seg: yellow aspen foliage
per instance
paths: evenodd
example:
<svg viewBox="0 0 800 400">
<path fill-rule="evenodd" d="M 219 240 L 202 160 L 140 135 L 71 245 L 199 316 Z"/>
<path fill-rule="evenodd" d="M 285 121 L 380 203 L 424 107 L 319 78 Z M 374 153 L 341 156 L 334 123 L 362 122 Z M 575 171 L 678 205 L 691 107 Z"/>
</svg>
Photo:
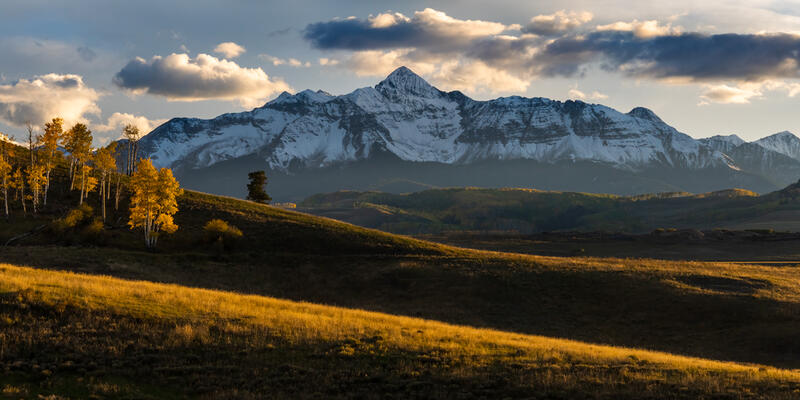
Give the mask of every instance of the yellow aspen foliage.
<svg viewBox="0 0 800 400">
<path fill-rule="evenodd" d="M 160 232 L 169 233 L 175 232 L 178 228 L 173 219 L 174 214 L 178 212 L 177 198 L 183 191 L 174 177 L 170 169 L 164 168 L 157 170 L 149 159 L 142 159 L 137 165 L 130 182 L 132 194 L 131 198 L 130 217 L 128 224 L 132 230 L 141 226 L 144 232 L 145 243 L 148 248 L 155 247 Z"/>
<path fill-rule="evenodd" d="M 76 175 L 77 182 L 77 186 L 83 189 L 83 197 L 85 198 L 87 193 L 94 191 L 97 187 L 98 183 L 98 179 L 91 175 L 92 167 L 88 165 L 83 165 L 79 167 L 80 169 L 80 174 Z"/>
<path fill-rule="evenodd" d="M 40 158 L 44 158 L 46 181 L 44 189 L 43 201 L 46 206 L 47 203 L 47 195 L 49 191 L 50 177 L 51 172 L 55 165 L 56 160 L 61 154 L 58 150 L 58 145 L 64 136 L 63 127 L 63 118 L 53 118 L 51 122 L 45 123 L 44 132 L 37 140 L 44 146 L 44 151 Z"/>
<path fill-rule="evenodd" d="M 114 155 L 116 143 L 112 143 L 109 147 L 101 148 L 95 153 L 94 160 L 94 164 L 100 175 L 100 199 L 102 206 L 102 216 L 104 222 L 106 218 L 106 201 L 108 197 L 109 179 L 111 175 L 117 168 L 116 161 Z"/>
<path fill-rule="evenodd" d="M 31 194 L 33 212 L 36 213 L 39 207 L 39 203 L 40 193 L 47 183 L 46 168 L 44 164 L 35 164 L 30 168 L 28 169 L 27 180 L 28 187 L 30 188 Z"/>
<path fill-rule="evenodd" d="M 9 161 L 7 147 L 8 149 L 8 144 L 3 134 L 0 132 L 0 191 L 2 191 L 4 204 L 5 215 L 7 219 L 9 216 L 8 191 L 11 187 L 11 175 L 12 167 Z"/>
<path fill-rule="evenodd" d="M 22 204 L 23 212 L 26 213 L 25 182 L 25 175 L 22 170 L 23 169 L 19 167 L 15 169 L 12 175 L 11 181 L 11 185 L 16 191 L 15 197 L 20 199 Z"/>
</svg>

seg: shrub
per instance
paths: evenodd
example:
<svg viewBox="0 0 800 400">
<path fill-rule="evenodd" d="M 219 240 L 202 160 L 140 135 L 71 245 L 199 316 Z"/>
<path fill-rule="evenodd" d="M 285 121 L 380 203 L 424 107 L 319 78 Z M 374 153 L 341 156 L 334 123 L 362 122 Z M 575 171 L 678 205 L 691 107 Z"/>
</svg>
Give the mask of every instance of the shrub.
<svg viewBox="0 0 800 400">
<path fill-rule="evenodd" d="M 221 243 L 224 248 L 228 250 L 232 249 L 236 241 L 244 235 L 241 230 L 225 221 L 220 219 L 213 219 L 205 223 L 204 230 L 207 241 L 213 243 Z"/>
<path fill-rule="evenodd" d="M 81 232 L 81 236 L 83 241 L 88 243 L 99 244 L 105 244 L 104 225 L 103 221 L 99 218 L 95 218 L 83 228 Z"/>
<path fill-rule="evenodd" d="M 93 213 L 93 209 L 85 203 L 69 211 L 65 217 L 55 220 L 53 226 L 54 230 L 58 233 L 61 233 L 71 229 L 85 225 L 92 221 Z"/>
</svg>

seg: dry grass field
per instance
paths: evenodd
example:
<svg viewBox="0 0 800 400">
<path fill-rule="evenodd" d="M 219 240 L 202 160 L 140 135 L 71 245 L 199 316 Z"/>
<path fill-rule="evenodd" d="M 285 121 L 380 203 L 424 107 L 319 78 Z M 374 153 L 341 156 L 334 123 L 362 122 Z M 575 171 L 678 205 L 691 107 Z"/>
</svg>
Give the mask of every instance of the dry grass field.
<svg viewBox="0 0 800 400">
<path fill-rule="evenodd" d="M 760 398 L 790 399 L 800 395 L 800 372 L 755 365 L 736 364 L 619 347 L 600 346 L 567 340 L 473 328 L 372 312 L 171 285 L 1 265 L 0 274 L 1 305 L 0 356 L 4 370 L 0 385 L 3 395 L 10 398 L 44 396 L 145 398 L 152 397 L 260 398 L 264 397 L 305 398 L 451 398 L 455 397 L 518 398 Z"/>
</svg>

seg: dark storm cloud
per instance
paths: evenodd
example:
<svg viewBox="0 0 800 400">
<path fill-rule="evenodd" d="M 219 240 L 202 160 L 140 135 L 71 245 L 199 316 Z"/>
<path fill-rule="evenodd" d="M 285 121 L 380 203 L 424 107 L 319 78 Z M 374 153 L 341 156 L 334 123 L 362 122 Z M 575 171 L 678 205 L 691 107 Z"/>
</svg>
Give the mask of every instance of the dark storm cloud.
<svg viewBox="0 0 800 400">
<path fill-rule="evenodd" d="M 462 20 L 451 17 L 443 12 L 428 8 L 408 17 L 399 13 L 384 13 L 365 19 L 348 18 L 310 24 L 303 30 L 303 37 L 314 47 L 320 49 L 342 49 L 355 51 L 403 48 L 423 48 L 443 52 L 456 51 L 476 39 L 489 37 L 505 31 L 508 27 L 501 23 L 477 20 Z"/>
<path fill-rule="evenodd" d="M 605 70 L 620 71 L 629 75 L 656 78 L 667 78 L 684 77 L 699 81 L 722 80 L 756 80 L 766 78 L 800 78 L 800 37 L 788 34 L 755 35 L 751 34 L 730 34 L 708 35 L 693 33 L 642 38 L 636 37 L 632 32 L 612 32 L 594 32 L 582 37 L 563 37 L 545 46 L 535 59 L 542 74 L 568 76 L 574 75 L 588 64 L 598 62 Z"/>
<path fill-rule="evenodd" d="M 577 27 L 591 19 L 591 15 L 561 12 L 550 15 L 534 17 L 524 31 L 534 28 L 551 34 L 562 32 L 549 43 L 540 37 L 499 35 L 504 29 L 479 29 L 484 21 L 459 21 L 427 9 L 409 18 L 399 14 L 383 14 L 367 19 L 347 19 L 309 24 L 304 31 L 304 38 L 318 49 L 341 49 L 354 51 L 414 48 L 407 58 L 430 59 L 431 53 L 452 54 L 484 62 L 489 65 L 520 73 L 543 76 L 579 76 L 589 65 L 597 65 L 606 70 L 619 72 L 631 76 L 653 78 L 685 78 L 698 81 L 727 80 L 756 80 L 768 78 L 800 78 L 800 36 L 788 34 L 747 34 L 655 33 L 621 30 L 594 30 L 575 33 Z M 454 30 L 452 21 L 465 25 Z"/>
<path fill-rule="evenodd" d="M 377 28 L 372 26 L 368 21 L 356 19 L 349 19 L 315 23 L 309 25 L 305 28 L 303 36 L 316 48 L 323 49 L 371 50 L 392 48 L 415 47 L 422 45 L 434 38 L 422 29 L 409 22 L 404 21 L 391 26 Z"/>
</svg>

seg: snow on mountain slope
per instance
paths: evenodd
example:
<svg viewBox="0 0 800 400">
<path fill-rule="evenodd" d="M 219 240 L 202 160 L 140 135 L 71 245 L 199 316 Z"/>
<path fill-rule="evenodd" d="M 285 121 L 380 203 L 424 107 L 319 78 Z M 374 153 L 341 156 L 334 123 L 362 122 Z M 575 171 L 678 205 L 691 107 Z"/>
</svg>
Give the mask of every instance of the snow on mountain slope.
<svg viewBox="0 0 800 400">
<path fill-rule="evenodd" d="M 722 152 L 675 130 L 646 108 L 636 108 L 625 114 L 605 106 L 575 101 L 560 102 L 542 98 L 507 97 L 488 101 L 475 101 L 458 92 L 443 93 L 407 68 L 400 67 L 374 87 L 362 88 L 341 96 L 307 90 L 293 95 L 285 93 L 261 107 L 248 112 L 227 114 L 208 120 L 178 118 L 165 123 L 141 140 L 141 150 L 158 165 L 193 169 L 207 167 L 222 161 L 255 154 L 265 160 L 265 167 L 286 172 L 296 168 L 319 168 L 368 158 L 377 151 L 390 153 L 405 161 L 457 164 L 488 160 L 527 159 L 548 162 L 587 160 L 606 163 L 628 170 L 657 166 L 699 168 L 730 165 L 730 161 Z"/>
<path fill-rule="evenodd" d="M 734 148 L 738 147 L 746 142 L 738 136 L 734 134 L 729 135 L 718 135 L 707 138 L 699 139 L 700 142 L 708 146 L 713 149 L 725 153 L 730 151 Z"/>
<path fill-rule="evenodd" d="M 800 138 L 791 132 L 787 131 L 783 131 L 760 139 L 754 142 L 755 143 L 767 149 L 786 155 L 800 161 Z"/>
</svg>

